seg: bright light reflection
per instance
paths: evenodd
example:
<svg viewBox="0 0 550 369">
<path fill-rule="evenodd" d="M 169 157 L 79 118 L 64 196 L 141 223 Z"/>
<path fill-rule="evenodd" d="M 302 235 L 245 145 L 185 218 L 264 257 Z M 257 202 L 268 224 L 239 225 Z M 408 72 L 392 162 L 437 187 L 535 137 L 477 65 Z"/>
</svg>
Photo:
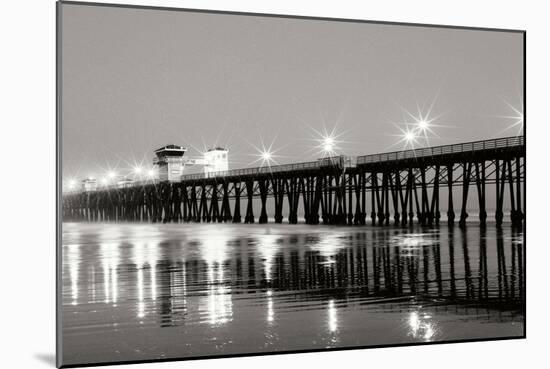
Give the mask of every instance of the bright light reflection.
<svg viewBox="0 0 550 369">
<path fill-rule="evenodd" d="M 118 297 L 118 282 L 117 267 L 115 266 L 111 268 L 112 294 L 113 304 L 116 306 L 117 301 Z"/>
<path fill-rule="evenodd" d="M 267 321 L 270 323 L 274 321 L 274 314 L 273 303 L 272 292 L 273 291 L 269 290 L 267 292 L 268 299 L 267 304 Z"/>
<path fill-rule="evenodd" d="M 392 245 L 398 246 L 400 250 L 402 256 L 407 257 L 416 257 L 420 255 L 420 253 L 424 247 L 432 246 L 434 243 L 433 235 L 432 237 L 429 233 L 419 233 L 415 234 L 410 234 L 395 236 L 391 241 Z"/>
<path fill-rule="evenodd" d="M 144 296 L 143 275 L 143 267 L 139 267 L 137 271 L 137 277 L 138 299 L 138 308 L 137 317 L 142 319 L 145 315 Z"/>
<path fill-rule="evenodd" d="M 328 309 L 328 320 L 329 330 L 330 332 L 334 332 L 337 330 L 338 326 L 337 312 L 335 306 L 334 299 L 329 300 Z"/>
<path fill-rule="evenodd" d="M 156 267 L 159 258 L 158 251 L 158 244 L 155 242 L 144 242 L 138 240 L 158 239 L 159 231 L 145 231 L 146 228 L 136 227 L 134 230 L 135 241 L 133 242 L 132 253 L 133 251 L 132 260 L 136 267 L 137 281 L 137 293 L 138 297 L 137 310 L 137 317 L 141 319 L 146 315 L 146 298 L 150 298 L 154 302 L 157 296 Z M 148 289 L 145 283 L 145 270 L 148 269 L 149 276 Z M 148 292 L 149 297 L 146 296 L 146 292 Z"/>
<path fill-rule="evenodd" d="M 318 251 L 323 258 L 327 259 L 326 264 L 328 265 L 334 262 L 333 257 L 342 249 L 346 248 L 345 239 L 345 233 L 328 232 L 319 233 L 320 238 L 317 242 L 309 244 L 310 249 L 314 251 Z"/>
<path fill-rule="evenodd" d="M 267 281 L 271 281 L 271 276 L 274 259 L 277 252 L 278 252 L 279 246 L 278 242 L 279 236 L 268 234 L 263 235 L 258 235 L 258 244 L 262 245 L 259 251 L 264 265 L 265 277 Z M 269 293 L 272 291 L 268 291 L 268 295 Z"/>
<path fill-rule="evenodd" d="M 436 328 L 434 323 L 430 322 L 431 316 L 426 314 L 422 316 L 416 311 L 414 311 L 409 314 L 408 325 L 409 323 L 409 335 L 415 338 L 419 338 L 425 341 L 430 341 L 434 336 L 436 332 Z"/>
<path fill-rule="evenodd" d="M 224 269 L 224 265 L 227 257 L 229 237 L 225 231 L 210 229 L 199 235 L 198 239 L 203 260 L 207 263 L 207 272 L 208 294 L 206 297 L 206 302 L 201 302 L 200 310 L 206 311 L 210 325 L 214 326 L 224 324 L 231 320 L 233 316 L 231 289 L 229 285 L 225 284 L 226 280 Z"/>
<path fill-rule="evenodd" d="M 68 248 L 67 258 L 68 258 L 67 262 L 69 266 L 69 277 L 71 285 L 71 296 L 72 300 L 71 305 L 78 305 L 78 283 L 79 275 L 80 253 L 80 249 L 78 244 L 71 244 Z"/>
<path fill-rule="evenodd" d="M 410 313 L 408 320 L 409 330 L 409 335 L 416 339 L 416 338 L 421 339 L 425 341 L 430 341 L 435 335 L 437 330 L 435 324 L 430 321 L 431 316 L 427 314 L 421 315 L 416 311 Z"/>
<path fill-rule="evenodd" d="M 153 264 L 150 264 L 150 273 L 151 293 L 151 298 L 154 302 L 156 300 L 157 294 L 156 272 L 156 266 L 153 262 Z"/>
<path fill-rule="evenodd" d="M 120 234 L 118 230 L 108 228 L 100 234 L 100 250 L 103 257 L 101 262 L 102 268 L 102 273 L 104 277 L 104 303 L 111 303 L 116 307 L 118 296 L 118 272 L 117 272 L 119 260 L 119 246 L 118 241 Z"/>
<path fill-rule="evenodd" d="M 207 300 L 207 307 L 209 322 L 212 326 L 224 324 L 231 320 L 232 320 L 232 304 L 231 289 L 227 286 L 210 284 L 209 286 Z M 211 269 L 215 269 L 218 278 L 223 278 L 223 265 L 218 265 L 215 267 L 209 267 L 209 275 Z"/>
</svg>

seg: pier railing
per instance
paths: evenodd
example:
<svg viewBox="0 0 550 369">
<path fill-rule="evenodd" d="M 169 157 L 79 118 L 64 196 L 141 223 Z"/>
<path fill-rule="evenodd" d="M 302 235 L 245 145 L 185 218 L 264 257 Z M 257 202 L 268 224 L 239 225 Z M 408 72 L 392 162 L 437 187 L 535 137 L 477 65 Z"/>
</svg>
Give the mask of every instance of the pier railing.
<svg viewBox="0 0 550 369">
<path fill-rule="evenodd" d="M 473 152 L 492 149 L 507 148 L 515 147 L 524 145 L 524 136 L 517 136 L 515 137 L 510 137 L 464 143 L 423 148 L 385 153 L 366 155 L 357 157 L 357 164 L 363 164 L 402 160 L 428 157 L 469 152 Z"/>
<path fill-rule="evenodd" d="M 307 162 L 269 166 L 250 168 L 232 170 L 207 173 L 200 173 L 184 175 L 181 178 L 182 181 L 219 177 L 230 177 L 251 175 L 260 174 L 281 173 L 279 172 L 298 171 L 319 168 L 320 163 L 316 160 L 311 162 Z"/>
<path fill-rule="evenodd" d="M 479 151 L 493 149 L 517 147 L 524 145 L 524 136 L 517 136 L 515 137 L 510 137 L 447 145 L 399 151 L 387 153 L 374 154 L 358 156 L 356 160 L 356 165 L 419 158 Z M 230 177 L 260 174 L 278 173 L 292 171 L 300 171 L 312 169 L 316 169 L 323 166 L 338 165 L 343 165 L 346 158 L 344 155 L 331 158 L 326 158 L 315 161 L 290 164 L 240 169 L 208 173 L 202 173 L 190 174 L 182 176 L 182 181 L 189 180 L 194 180 L 219 177 Z"/>
</svg>

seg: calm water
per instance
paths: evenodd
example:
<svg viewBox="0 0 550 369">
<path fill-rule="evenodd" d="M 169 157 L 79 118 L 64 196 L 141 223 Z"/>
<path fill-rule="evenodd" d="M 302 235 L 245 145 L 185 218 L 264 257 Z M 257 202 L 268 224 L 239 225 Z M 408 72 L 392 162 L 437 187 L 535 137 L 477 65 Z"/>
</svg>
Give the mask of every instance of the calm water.
<svg viewBox="0 0 550 369">
<path fill-rule="evenodd" d="M 304 225 L 148 224 L 67 224 L 63 225 L 63 276 L 62 280 L 63 358 L 64 364 L 184 357 L 420 342 L 524 335 L 523 280 L 524 276 L 522 235 L 505 227 L 500 231 L 491 225 L 485 230 L 471 224 L 466 231 L 441 227 L 436 229 L 308 226 Z"/>
</svg>

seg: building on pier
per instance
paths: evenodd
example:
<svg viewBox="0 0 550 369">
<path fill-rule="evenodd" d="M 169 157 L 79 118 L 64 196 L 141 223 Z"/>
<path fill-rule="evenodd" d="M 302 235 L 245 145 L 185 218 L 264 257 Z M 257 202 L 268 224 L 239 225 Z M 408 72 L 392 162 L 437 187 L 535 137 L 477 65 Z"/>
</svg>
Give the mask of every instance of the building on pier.
<svg viewBox="0 0 550 369">
<path fill-rule="evenodd" d="M 122 178 L 116 181 L 116 187 L 120 189 L 122 188 L 126 188 L 131 187 L 134 185 L 134 180 L 133 180 L 129 178 Z"/>
<path fill-rule="evenodd" d="M 319 167 L 336 167 L 344 169 L 345 168 L 355 168 L 357 165 L 357 157 L 340 155 L 338 156 L 332 156 L 328 157 L 320 158 L 318 160 Z"/>
<path fill-rule="evenodd" d="M 92 191 L 96 191 L 97 189 L 97 179 L 92 177 L 90 177 L 83 180 L 82 181 L 82 190 L 86 192 Z"/>
<path fill-rule="evenodd" d="M 187 149 L 179 145 L 169 144 L 154 151 L 155 155 L 154 164 L 158 169 L 158 176 L 161 181 L 179 181 L 183 173 L 184 165 L 184 161 L 183 157 Z"/>
<path fill-rule="evenodd" d="M 207 174 L 211 173 L 227 171 L 228 169 L 228 151 L 230 150 L 220 147 L 216 147 L 211 149 L 204 153 L 204 173 Z"/>
<path fill-rule="evenodd" d="M 171 144 L 155 150 L 154 166 L 157 166 L 158 178 L 161 181 L 179 181 L 184 173 L 186 167 L 190 167 L 198 165 L 203 166 L 204 174 L 227 171 L 229 169 L 228 164 L 228 149 L 220 147 L 211 148 L 203 154 L 203 158 L 197 158 L 183 157 L 187 149 L 181 146 Z"/>
</svg>

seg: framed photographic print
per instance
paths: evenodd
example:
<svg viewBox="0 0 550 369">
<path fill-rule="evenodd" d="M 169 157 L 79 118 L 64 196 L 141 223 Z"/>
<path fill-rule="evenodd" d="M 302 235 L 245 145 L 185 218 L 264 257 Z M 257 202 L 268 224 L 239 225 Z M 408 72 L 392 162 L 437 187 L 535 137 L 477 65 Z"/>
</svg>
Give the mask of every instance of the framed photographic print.
<svg viewBox="0 0 550 369">
<path fill-rule="evenodd" d="M 57 364 L 64 367 L 409 345 L 518 338 L 525 338 L 525 31 L 353 20 L 59 1 L 57 5 L 57 67 L 58 127 Z"/>
</svg>

